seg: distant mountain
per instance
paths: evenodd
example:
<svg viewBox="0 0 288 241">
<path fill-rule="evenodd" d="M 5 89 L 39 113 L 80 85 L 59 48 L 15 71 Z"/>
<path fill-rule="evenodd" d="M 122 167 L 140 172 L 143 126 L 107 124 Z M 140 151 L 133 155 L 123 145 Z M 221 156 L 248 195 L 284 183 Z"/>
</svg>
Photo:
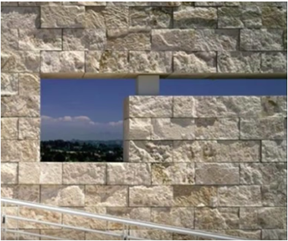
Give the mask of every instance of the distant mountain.
<svg viewBox="0 0 288 241">
<path fill-rule="evenodd" d="M 109 146 L 112 145 L 118 145 L 123 146 L 123 140 L 82 140 L 72 139 L 71 142 L 76 143 L 74 142 L 83 143 L 88 143 L 94 145 L 104 144 Z"/>
</svg>

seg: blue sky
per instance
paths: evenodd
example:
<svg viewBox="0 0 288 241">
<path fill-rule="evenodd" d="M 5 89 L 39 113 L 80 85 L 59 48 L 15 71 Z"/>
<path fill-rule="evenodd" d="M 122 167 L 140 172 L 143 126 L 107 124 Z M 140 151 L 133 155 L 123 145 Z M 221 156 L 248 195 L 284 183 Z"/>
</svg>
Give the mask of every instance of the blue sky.
<svg viewBox="0 0 288 241">
<path fill-rule="evenodd" d="M 69 140 L 73 139 L 94 140 L 122 139 L 123 125 L 122 126 L 123 112 L 123 104 L 124 98 L 130 95 L 135 95 L 135 79 L 130 79 L 126 80 L 108 79 L 101 80 L 85 79 L 74 80 L 62 79 L 58 80 L 54 79 L 43 79 L 41 82 L 41 114 L 42 118 L 41 129 L 41 140 L 47 140 L 60 139 Z M 166 79 L 160 81 L 160 95 L 287 95 L 287 83 L 286 79 L 280 80 L 260 80 L 246 79 L 232 80 L 228 79 L 224 80 L 187 80 L 189 79 L 175 80 Z"/>
</svg>

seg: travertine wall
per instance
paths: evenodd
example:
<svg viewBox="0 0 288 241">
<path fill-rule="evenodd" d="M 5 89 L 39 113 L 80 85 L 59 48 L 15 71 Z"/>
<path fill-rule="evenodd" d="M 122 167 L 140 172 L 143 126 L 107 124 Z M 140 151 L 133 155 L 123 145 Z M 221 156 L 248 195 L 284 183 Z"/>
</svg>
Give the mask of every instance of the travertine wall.
<svg viewBox="0 0 288 241">
<path fill-rule="evenodd" d="M 67 207 L 79 208 L 90 212 L 103 213 L 224 233 L 256 239 L 286 239 L 286 97 L 196 97 L 129 97 L 125 103 L 125 163 L 40 163 L 40 77 L 103 77 L 104 73 L 121 77 L 146 73 L 167 75 L 181 73 L 187 76 L 200 73 L 208 76 L 212 73 L 248 74 L 270 73 L 286 75 L 286 3 L 207 3 L 102 3 L 98 2 L 66 3 L 2 3 L 1 91 L 1 150 L 2 196 Z M 45 212 L 21 209 L 19 214 L 51 221 L 96 228 L 121 229 L 120 225 L 114 225 Z M 76 239 L 107 239 L 83 233 L 49 229 L 45 226 L 20 223 L 20 228 L 30 229 L 34 232 Z M 131 230 L 132 234 L 141 234 L 148 238 L 181 239 L 185 237 L 144 230 Z M 15 213 L 15 208 L 9 208 L 9 213 Z"/>
</svg>

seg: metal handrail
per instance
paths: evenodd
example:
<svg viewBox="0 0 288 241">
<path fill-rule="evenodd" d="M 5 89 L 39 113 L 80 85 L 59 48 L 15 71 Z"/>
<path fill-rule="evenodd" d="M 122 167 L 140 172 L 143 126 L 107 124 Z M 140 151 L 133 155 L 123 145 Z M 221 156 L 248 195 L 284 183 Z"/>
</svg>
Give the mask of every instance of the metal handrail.
<svg viewBox="0 0 288 241">
<path fill-rule="evenodd" d="M 225 235 L 222 235 L 203 231 L 193 230 L 186 228 L 176 227 L 167 225 L 157 224 L 156 223 L 134 220 L 107 215 L 94 214 L 83 211 L 75 210 L 66 208 L 62 208 L 46 205 L 7 198 L 1 198 L 1 203 L 17 205 L 18 206 L 22 206 L 51 211 L 67 214 L 80 216 L 94 219 L 98 219 L 118 223 L 125 225 L 129 225 L 136 226 L 144 228 L 148 228 L 160 230 L 168 232 L 195 236 L 203 238 L 215 239 L 224 240 L 245 240 L 242 238 Z M 109 235 L 106 231 L 105 234 Z M 7 214 L 6 217 L 10 217 Z M 70 228 L 74 228 L 71 225 Z M 127 235 L 126 238 L 130 238 Z M 43 220 L 39 222 L 44 222 Z M 62 225 L 61 223 L 57 225 Z"/>
</svg>

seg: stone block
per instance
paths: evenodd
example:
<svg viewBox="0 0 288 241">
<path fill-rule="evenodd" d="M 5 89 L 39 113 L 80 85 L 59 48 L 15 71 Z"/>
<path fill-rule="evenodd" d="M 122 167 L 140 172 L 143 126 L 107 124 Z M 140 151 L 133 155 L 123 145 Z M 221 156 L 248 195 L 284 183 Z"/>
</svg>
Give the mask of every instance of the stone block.
<svg viewBox="0 0 288 241">
<path fill-rule="evenodd" d="M 173 153 L 173 162 L 237 162 L 260 162 L 260 141 L 228 141 L 222 140 L 224 141 L 174 141 L 172 153 Z"/>
<path fill-rule="evenodd" d="M 180 73 L 215 73 L 217 72 L 216 65 L 216 52 L 200 52 L 188 53 L 181 51 L 179 52 L 175 52 L 173 55 L 173 72 Z"/>
<path fill-rule="evenodd" d="M 125 141 L 124 144 L 124 160 L 128 162 L 143 162 L 147 163 L 156 162 L 172 162 L 172 141 Z"/>
<path fill-rule="evenodd" d="M 76 185 L 71 186 L 53 185 L 42 185 L 41 188 L 41 202 L 44 204 L 55 206 L 84 206 L 85 195 L 84 192 L 84 186 Z"/>
<path fill-rule="evenodd" d="M 162 208 L 152 208 L 151 211 L 151 221 L 158 224 L 161 224 L 187 228 L 193 229 L 194 227 L 194 208 L 185 207 L 183 208 L 166 207 Z"/>
<path fill-rule="evenodd" d="M 182 6 L 177 9 L 177 10 L 173 12 L 173 18 L 174 22 L 173 26 L 174 28 L 185 29 L 189 29 L 206 28 L 208 29 L 217 27 L 217 8 L 208 7 L 208 8 L 197 7 L 197 8 L 192 7 L 188 6 Z"/>
<path fill-rule="evenodd" d="M 5 96 L 16 95 L 18 94 L 18 74 L 2 73 L 1 74 L 1 96 Z"/>
<path fill-rule="evenodd" d="M 39 28 L 40 26 L 40 12 L 39 8 L 35 7 L 2 7 L 1 10 L 1 14 L 2 18 L 1 25 L 2 28 L 19 29 L 31 29 Z"/>
<path fill-rule="evenodd" d="M 1 160 L 4 162 L 39 162 L 40 156 L 40 144 L 39 140 L 2 140 L 1 143 Z"/>
<path fill-rule="evenodd" d="M 63 163 L 63 184 L 105 184 L 106 180 L 106 164 L 98 163 Z"/>
<path fill-rule="evenodd" d="M 147 118 L 152 117 L 157 118 L 172 117 L 172 103 L 173 97 L 165 96 L 130 96 L 125 99 L 124 106 L 124 118 Z"/>
<path fill-rule="evenodd" d="M 239 34 L 237 30 L 225 30 L 203 29 L 196 29 L 198 30 L 190 29 L 172 29 L 166 30 L 162 29 L 152 30 L 152 50 L 159 51 L 222 51 L 232 51 L 237 49 L 238 39 L 238 34 Z"/>
<path fill-rule="evenodd" d="M 109 30 L 118 31 L 116 30 L 123 29 L 128 29 L 129 21 L 129 10 L 128 6 L 116 6 L 110 5 L 105 8 L 104 12 L 106 28 Z"/>
<path fill-rule="evenodd" d="M 261 196 L 261 191 L 260 186 L 233 186 L 229 187 L 219 187 L 218 192 L 218 202 L 219 206 L 231 207 L 236 206 L 234 207 L 241 206 L 260 206 L 262 205 Z"/>
<path fill-rule="evenodd" d="M 266 73 L 286 73 L 287 71 L 287 53 L 285 52 L 274 52 L 270 53 L 268 52 L 266 53 L 262 53 L 261 56 L 261 72 Z"/>
<path fill-rule="evenodd" d="M 262 232 L 262 239 L 265 240 L 287 240 L 287 230 L 285 229 L 263 229 Z"/>
<path fill-rule="evenodd" d="M 40 70 L 40 52 L 38 51 L 14 51 L 16 50 L 11 51 L 7 50 L 5 50 L 1 51 L 1 71 L 5 73 L 10 73 L 39 72 Z"/>
<path fill-rule="evenodd" d="M 200 1 L 202 2 L 196 2 L 194 3 L 196 7 L 210 7 L 214 6 L 212 7 L 217 7 L 225 5 L 225 3 L 223 2 L 217 2 L 219 1 L 215 2 L 208 2 L 204 1 L 206 2 L 202 1 L 204 2 Z M 227 1 L 226 5 L 228 3 Z"/>
<path fill-rule="evenodd" d="M 58 5 L 57 6 L 51 5 L 44 5 L 46 6 L 41 6 L 41 28 L 84 28 L 85 26 L 85 7 L 83 6 L 72 6 L 62 5 L 64 6 Z"/>
<path fill-rule="evenodd" d="M 151 25 L 151 7 L 141 7 L 137 6 L 135 7 L 130 7 L 129 10 L 129 29 L 137 31 L 149 31 L 151 28 L 150 23 Z"/>
<path fill-rule="evenodd" d="M 111 163 L 107 164 L 107 184 L 110 185 L 151 185 L 151 168 L 150 164 L 142 163 Z"/>
<path fill-rule="evenodd" d="M 287 9 L 276 7 L 263 7 L 262 10 L 262 17 L 263 27 L 273 29 L 282 29 L 287 28 Z"/>
<path fill-rule="evenodd" d="M 269 117 L 257 118 L 241 118 L 240 121 L 240 139 L 286 139 L 287 132 L 286 127 L 286 121 L 284 117 L 272 116 L 267 116 Z"/>
<path fill-rule="evenodd" d="M 155 185 L 169 185 L 190 184 L 194 184 L 195 182 L 195 173 L 194 164 L 192 163 L 163 163 L 157 164 L 159 163 L 153 163 L 152 166 L 152 184 Z"/>
<path fill-rule="evenodd" d="M 53 229 L 55 230 L 43 229 L 45 230 L 41 230 L 41 235 L 49 235 L 47 236 L 57 237 L 66 240 L 85 240 L 85 232 L 76 230 L 57 230 Z"/>
<path fill-rule="evenodd" d="M 18 177 L 18 163 L 1 163 L 1 184 L 17 184 L 18 180 L 17 175 Z"/>
<path fill-rule="evenodd" d="M 40 94 L 40 77 L 38 74 L 26 73 L 24 74 L 19 74 L 19 95 L 24 96 L 33 96 L 38 97 Z"/>
<path fill-rule="evenodd" d="M 63 2 L 63 5 L 77 5 L 82 6 L 80 5 L 87 6 L 106 6 L 106 2 L 90 2 L 92 1 L 88 2 L 65 2 L 67 1 Z"/>
<path fill-rule="evenodd" d="M 13 140 L 18 139 L 18 118 L 1 118 L 1 139 Z"/>
<path fill-rule="evenodd" d="M 140 237 L 144 239 L 145 240 L 172 240 L 172 233 L 160 230 L 150 229 L 146 229 L 142 228 L 144 229 L 130 230 L 130 235 L 134 237 Z"/>
<path fill-rule="evenodd" d="M 147 140 L 151 139 L 151 118 L 131 118 L 124 120 L 124 139 L 125 141 L 130 140 Z"/>
<path fill-rule="evenodd" d="M 53 51 L 45 51 L 41 52 L 41 72 L 44 73 L 48 73 L 69 72 L 77 72 L 84 73 L 85 61 L 85 56 L 84 51 L 63 51 L 59 52 Z"/>
<path fill-rule="evenodd" d="M 150 51 L 129 51 L 129 72 L 134 73 L 156 73 L 158 74 L 163 73 L 167 74 L 172 72 L 172 52 L 159 51 L 159 52 L 154 51 L 148 52 Z"/>
<path fill-rule="evenodd" d="M 195 119 L 183 118 L 159 118 L 151 120 L 152 124 L 152 140 L 180 140 L 215 139 L 239 139 L 238 119 L 234 118 L 199 118 Z"/>
<path fill-rule="evenodd" d="M 180 207 L 198 207 L 209 206 L 214 207 L 216 206 L 218 201 L 217 198 L 217 188 L 212 186 L 203 186 L 183 185 L 174 185 L 173 188 L 173 195 L 174 199 L 173 202 L 173 206 Z"/>
<path fill-rule="evenodd" d="M 232 229 L 236 229 L 239 228 L 239 215 L 238 217 L 239 209 L 237 208 L 209 208 L 203 207 L 205 208 L 196 208 L 195 213 L 195 229 L 206 230 Z"/>
<path fill-rule="evenodd" d="M 1 2 L 1 7 L 10 6 L 18 6 L 18 2 Z"/>
<path fill-rule="evenodd" d="M 196 184 L 212 185 L 216 185 L 223 184 L 228 185 L 239 184 L 239 165 L 237 164 L 231 163 L 227 164 L 209 163 L 196 163 L 195 172 L 196 179 Z"/>
<path fill-rule="evenodd" d="M 47 163 L 40 162 L 36 163 L 20 162 L 19 165 L 19 183 L 22 184 L 62 184 L 62 163 L 51 163 L 53 162 Z"/>
<path fill-rule="evenodd" d="M 145 186 L 136 186 L 132 187 L 129 187 L 129 206 L 132 207 L 145 207 L 149 206 L 154 207 L 168 207 L 172 205 L 173 199 L 173 194 L 172 187 L 168 186 L 153 186 L 149 187 Z"/>
<path fill-rule="evenodd" d="M 262 152 L 262 157 L 261 161 L 264 162 L 287 162 L 287 141 L 285 140 L 274 140 L 276 141 L 270 140 L 262 140 L 262 149 L 261 154 Z"/>
<path fill-rule="evenodd" d="M 258 116 L 262 110 L 260 97 L 254 96 L 243 96 L 232 97 L 224 96 L 210 97 L 206 96 L 202 97 L 182 96 L 174 96 L 173 99 L 173 117 L 189 117 L 200 118 L 223 117 L 237 117 Z"/>
<path fill-rule="evenodd" d="M 262 98 L 261 96 L 262 111 L 262 115 L 265 116 L 272 116 L 274 115 L 286 117 L 287 115 L 287 96 L 263 96 Z"/>
<path fill-rule="evenodd" d="M 64 29 L 63 32 L 63 50 L 66 51 L 76 51 L 87 50 L 85 51 L 94 50 L 105 50 L 106 46 L 106 34 L 104 30 L 100 29 Z"/>
<path fill-rule="evenodd" d="M 287 178 L 286 175 L 284 179 L 279 181 L 280 182 L 275 182 L 270 184 L 264 185 L 262 187 L 262 198 L 263 206 L 280 207 L 287 206 Z M 286 170 L 285 168 L 285 172 L 286 174 Z"/>
<path fill-rule="evenodd" d="M 15 96 L 9 96 L 1 97 L 1 116 L 4 117 L 39 117 L 40 115 L 40 96 L 23 96 L 17 95 Z"/>
<path fill-rule="evenodd" d="M 20 233 L 19 235 L 12 232 L 11 233 L 7 232 L 4 233 L 3 231 L 1 234 L 1 240 L 14 240 L 16 235 L 19 240 L 39 240 L 39 237 L 37 236 L 31 236 L 31 233 L 36 235 L 40 235 L 40 230 L 34 229 L 20 229 L 18 230 L 26 233 L 30 233 L 30 235 Z M 16 3 L 17 5 L 17 2 L 13 2 Z"/>
<path fill-rule="evenodd" d="M 36 203 L 40 202 L 40 185 L 1 185 L 1 196 L 7 198 L 16 199 L 31 202 L 36 202 Z"/>
<path fill-rule="evenodd" d="M 283 30 L 271 29 L 267 30 L 267 29 L 256 30 L 248 29 L 244 29 L 240 30 L 240 46 L 241 50 L 246 51 L 279 51 L 283 50 L 283 41 L 282 37 L 283 33 Z"/>
<path fill-rule="evenodd" d="M 19 50 L 18 44 L 19 40 L 19 38 L 18 29 L 3 28 L 2 26 L 1 31 L 1 51 L 5 51 L 5 49 L 8 53 L 8 49 L 10 51 L 15 51 Z"/>
<path fill-rule="evenodd" d="M 88 29 L 99 29 L 104 30 L 106 29 L 104 12 L 105 8 L 101 7 L 91 6 L 86 6 L 85 9 L 85 28 Z M 102 2 L 90 2 L 93 3 L 104 3 Z M 82 1 L 81 3 L 83 3 Z"/>
<path fill-rule="evenodd" d="M 25 139 L 40 140 L 40 118 L 19 118 L 19 139 Z"/>
<path fill-rule="evenodd" d="M 86 232 L 85 236 L 85 240 L 121 240 L 121 239 L 120 235 L 124 232 L 121 230 L 117 230 L 115 233 L 117 232 L 119 235 L 119 237 L 109 235 L 100 233 L 90 233 Z"/>
<path fill-rule="evenodd" d="M 127 206 L 128 202 L 128 187 L 122 186 L 115 186 L 117 185 L 110 186 L 90 185 L 86 185 L 85 188 L 85 206 L 107 207 L 123 207 Z"/>
<path fill-rule="evenodd" d="M 172 27 L 173 9 L 169 7 L 163 7 L 159 6 L 161 7 L 152 7 L 152 10 L 150 18 L 150 26 L 154 29 L 167 29 Z"/>
<path fill-rule="evenodd" d="M 62 31 L 57 29 L 19 29 L 19 50 L 30 51 L 52 50 L 62 50 Z"/>
<path fill-rule="evenodd" d="M 239 237 L 251 240 L 261 240 L 261 230 L 250 230 L 232 229 L 229 229 L 221 231 L 221 233 L 236 237 Z"/>
<path fill-rule="evenodd" d="M 217 69 L 219 73 L 250 73 L 261 72 L 261 54 L 256 52 L 239 52 L 234 51 L 230 52 L 219 52 L 217 56 Z"/>
</svg>

